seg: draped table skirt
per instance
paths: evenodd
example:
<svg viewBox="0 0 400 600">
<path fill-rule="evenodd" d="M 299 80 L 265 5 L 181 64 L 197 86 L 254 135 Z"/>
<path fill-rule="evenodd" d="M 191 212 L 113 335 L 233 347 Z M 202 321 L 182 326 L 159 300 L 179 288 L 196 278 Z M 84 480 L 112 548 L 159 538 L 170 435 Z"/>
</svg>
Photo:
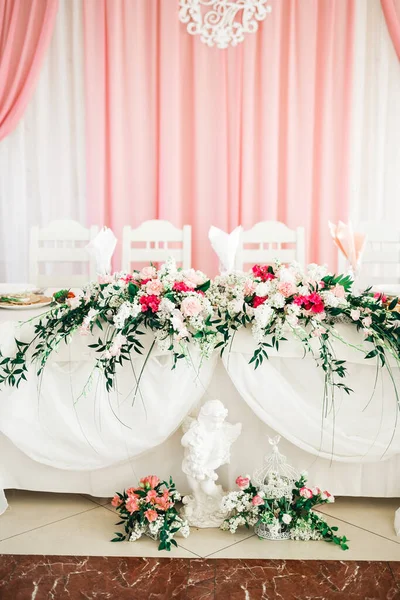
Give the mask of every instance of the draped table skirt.
<svg viewBox="0 0 400 600">
<path fill-rule="evenodd" d="M 19 389 L 4 388 L 0 395 L 0 489 L 14 488 L 61 492 L 77 492 L 110 497 L 116 490 L 133 485 L 139 477 L 155 473 L 161 477 L 172 475 L 183 492 L 188 490 L 181 470 L 182 452 L 179 428 L 186 415 L 195 413 L 201 403 L 208 399 L 219 398 L 229 410 L 229 421 L 243 423 L 243 432 L 232 448 L 231 464 L 220 469 L 220 481 L 226 489 L 233 488 L 237 475 L 251 473 L 262 464 L 263 458 L 269 451 L 268 436 L 282 435 L 281 449 L 298 470 L 308 470 L 311 484 L 326 488 L 336 495 L 400 496 L 399 470 L 400 436 L 397 425 L 397 401 L 392 379 L 387 369 L 380 370 L 376 379 L 376 362 L 364 360 L 364 354 L 354 347 L 362 347 L 364 338 L 348 325 L 337 325 L 338 334 L 347 344 L 338 339 L 335 347 L 336 357 L 347 361 L 346 384 L 355 391 L 349 395 L 336 390 L 334 400 L 323 403 L 323 372 L 310 354 L 304 357 L 302 346 L 292 338 L 282 344 L 279 353 L 271 352 L 270 359 L 256 370 L 248 363 L 255 348 L 251 332 L 243 329 L 236 334 L 230 349 L 221 359 L 217 353 L 209 360 L 201 359 L 195 348 L 191 348 L 189 359 L 178 361 L 176 369 L 171 369 L 173 359 L 153 346 L 151 334 L 144 336 L 144 354 L 132 356 L 132 364 L 126 363 L 118 372 L 116 390 L 110 394 L 105 391 L 104 381 L 94 366 L 94 352 L 88 348 L 91 339 L 77 336 L 50 359 L 40 379 L 31 366 L 28 379 Z M 0 346 L 3 352 L 12 351 L 13 333 L 23 340 L 30 339 L 31 325 L 19 327 L 14 320 L 0 324 Z M 392 376 L 400 389 L 399 369 L 392 364 Z"/>
</svg>

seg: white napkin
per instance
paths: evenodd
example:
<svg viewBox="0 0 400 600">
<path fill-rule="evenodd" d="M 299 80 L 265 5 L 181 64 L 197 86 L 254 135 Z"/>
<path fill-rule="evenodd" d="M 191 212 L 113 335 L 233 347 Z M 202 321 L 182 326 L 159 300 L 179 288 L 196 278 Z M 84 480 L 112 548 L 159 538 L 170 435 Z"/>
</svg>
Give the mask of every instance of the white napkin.
<svg viewBox="0 0 400 600">
<path fill-rule="evenodd" d="M 111 270 L 111 260 L 117 243 L 117 239 L 112 230 L 106 227 L 103 227 L 93 240 L 90 241 L 85 247 L 86 251 L 96 260 L 96 268 L 98 276 L 104 276 L 110 274 Z"/>
<path fill-rule="evenodd" d="M 220 270 L 221 274 L 232 272 L 235 266 L 235 258 L 240 242 L 242 230 L 242 226 L 238 226 L 229 234 L 216 227 L 211 226 L 209 230 L 208 236 L 212 246 L 220 261 Z"/>
</svg>

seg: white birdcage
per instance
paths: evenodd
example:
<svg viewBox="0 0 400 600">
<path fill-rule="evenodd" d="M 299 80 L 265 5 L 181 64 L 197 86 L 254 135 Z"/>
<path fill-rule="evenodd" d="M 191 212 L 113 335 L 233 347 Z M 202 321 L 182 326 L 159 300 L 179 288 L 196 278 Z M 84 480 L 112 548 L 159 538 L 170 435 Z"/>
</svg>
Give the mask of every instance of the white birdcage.
<svg viewBox="0 0 400 600">
<path fill-rule="evenodd" d="M 255 486 L 262 491 L 267 499 L 276 499 L 284 497 L 291 501 L 292 497 L 292 492 L 294 484 L 298 477 L 296 470 L 292 466 L 288 464 L 285 456 L 279 452 L 278 446 L 280 439 L 280 435 L 273 438 L 269 438 L 269 442 L 272 446 L 272 453 L 265 457 L 265 463 L 263 467 L 255 472 L 252 479 Z"/>
<path fill-rule="evenodd" d="M 265 499 L 274 501 L 279 499 L 284 498 L 291 503 L 294 484 L 299 477 L 295 469 L 287 463 L 286 456 L 280 453 L 278 447 L 280 436 L 273 438 L 269 438 L 269 442 L 272 446 L 272 453 L 265 457 L 265 465 L 254 473 L 252 481 L 259 491 L 263 492 Z M 255 533 L 261 538 L 272 540 L 284 540 L 290 537 L 289 530 L 276 519 L 274 523 L 259 522 L 255 527 Z"/>
</svg>

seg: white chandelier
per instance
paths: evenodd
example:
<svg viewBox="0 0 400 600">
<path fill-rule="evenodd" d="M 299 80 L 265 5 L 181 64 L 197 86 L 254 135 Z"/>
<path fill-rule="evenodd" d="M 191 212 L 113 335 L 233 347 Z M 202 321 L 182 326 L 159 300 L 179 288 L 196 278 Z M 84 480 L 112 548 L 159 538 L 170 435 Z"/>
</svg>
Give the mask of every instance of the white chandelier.
<svg viewBox="0 0 400 600">
<path fill-rule="evenodd" d="M 258 22 L 263 21 L 272 8 L 267 4 L 268 0 L 179 0 L 179 20 L 186 24 L 188 33 L 194 35 L 200 35 L 200 40 L 211 47 L 215 45 L 219 48 L 224 49 L 230 45 L 235 46 L 244 40 L 244 34 L 257 32 Z"/>
</svg>

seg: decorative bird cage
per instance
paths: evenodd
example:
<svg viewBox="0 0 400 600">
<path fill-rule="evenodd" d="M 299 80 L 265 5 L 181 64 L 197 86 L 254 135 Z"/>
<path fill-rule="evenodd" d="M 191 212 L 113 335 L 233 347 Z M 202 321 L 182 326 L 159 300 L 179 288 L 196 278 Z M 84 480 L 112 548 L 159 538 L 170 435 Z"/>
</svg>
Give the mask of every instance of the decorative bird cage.
<svg viewBox="0 0 400 600">
<path fill-rule="evenodd" d="M 298 477 L 296 470 L 290 465 L 287 462 L 286 456 L 280 453 L 278 447 L 280 436 L 273 438 L 269 438 L 269 442 L 272 446 L 272 453 L 265 457 L 265 463 L 263 467 L 255 472 L 252 479 L 254 484 L 260 492 L 263 492 L 265 498 L 271 505 L 276 500 L 284 498 L 291 503 L 294 484 Z M 255 531 L 258 536 L 265 539 L 274 540 L 280 540 L 289 539 L 290 536 L 289 531 L 276 520 L 272 523 L 259 522 L 255 527 Z"/>
</svg>

